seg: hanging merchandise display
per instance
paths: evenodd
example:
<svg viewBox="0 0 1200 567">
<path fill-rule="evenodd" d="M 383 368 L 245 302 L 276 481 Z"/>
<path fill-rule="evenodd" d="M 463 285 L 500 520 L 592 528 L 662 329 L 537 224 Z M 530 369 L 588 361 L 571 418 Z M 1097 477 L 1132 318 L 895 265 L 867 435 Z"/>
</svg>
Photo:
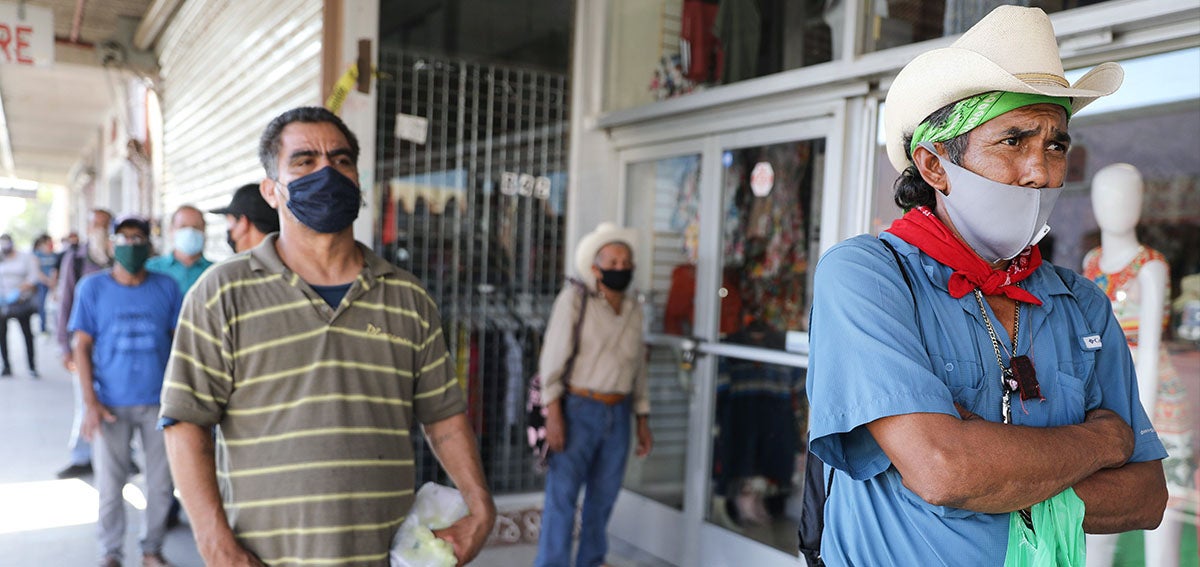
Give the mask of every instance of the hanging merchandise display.
<svg viewBox="0 0 1200 567">
<path fill-rule="evenodd" d="M 444 335 L 468 399 L 468 418 L 480 439 L 480 452 L 492 491 L 499 494 L 540 490 L 542 477 L 532 474 L 535 458 L 525 441 L 527 369 L 535 368 L 543 331 L 555 296 L 564 283 L 563 246 L 565 229 L 568 102 L 570 98 L 567 75 L 503 65 L 475 63 L 386 46 L 381 47 L 379 93 L 382 132 L 376 176 L 381 214 L 378 246 L 383 256 L 420 278 L 443 316 Z M 418 444 L 416 459 L 418 481 L 442 481 L 436 459 L 425 444 Z M 462 104 L 445 106 L 444 100 L 463 100 Z"/>
</svg>

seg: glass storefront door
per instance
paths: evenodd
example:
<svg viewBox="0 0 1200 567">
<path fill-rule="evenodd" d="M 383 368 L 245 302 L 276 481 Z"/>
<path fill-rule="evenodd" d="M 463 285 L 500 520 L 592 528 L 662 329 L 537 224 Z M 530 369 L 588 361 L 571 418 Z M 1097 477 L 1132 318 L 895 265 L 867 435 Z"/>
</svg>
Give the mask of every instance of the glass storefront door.
<svg viewBox="0 0 1200 567">
<path fill-rule="evenodd" d="M 717 346 L 739 349 L 716 357 L 715 410 L 712 432 L 712 475 L 707 521 L 785 552 L 795 552 L 807 435 L 807 402 L 804 390 L 808 323 L 812 270 L 819 248 L 819 217 L 825 147 L 823 138 L 725 150 L 722 155 L 724 210 L 721 220 L 722 303 Z"/>
<path fill-rule="evenodd" d="M 671 286 L 671 266 L 688 264 L 689 254 L 694 254 L 694 247 L 686 244 L 699 228 L 692 224 L 699 197 L 699 153 L 648 159 L 631 163 L 626 167 L 627 225 L 640 228 L 642 237 L 636 245 L 635 256 L 638 296 L 644 310 L 644 324 L 649 334 L 663 333 L 664 324 L 676 335 L 683 334 L 675 317 L 666 317 Z M 645 458 L 631 460 L 624 488 L 675 510 L 683 508 L 687 448 L 688 406 L 688 369 L 681 366 L 678 348 L 670 341 L 660 341 L 649 348 L 649 392 L 652 407 L 651 426 L 655 441 L 654 451 Z"/>
<path fill-rule="evenodd" d="M 819 119 L 706 138 L 669 147 L 633 150 L 625 154 L 624 223 L 643 235 L 635 250 L 636 279 L 646 316 L 650 354 L 651 427 L 656 439 L 654 453 L 645 460 L 632 459 L 611 528 L 614 534 L 677 565 L 794 565 L 807 433 L 807 403 L 804 390 L 812 267 L 820 250 L 821 219 L 826 183 L 826 139 L 831 120 Z"/>
</svg>

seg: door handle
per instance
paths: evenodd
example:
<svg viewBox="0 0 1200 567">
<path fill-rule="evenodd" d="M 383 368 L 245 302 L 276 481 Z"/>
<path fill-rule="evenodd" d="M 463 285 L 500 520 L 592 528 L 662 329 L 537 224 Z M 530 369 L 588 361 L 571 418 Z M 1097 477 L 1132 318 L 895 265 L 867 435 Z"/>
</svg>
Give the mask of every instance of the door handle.
<svg viewBox="0 0 1200 567">
<path fill-rule="evenodd" d="M 678 376 L 681 389 L 690 397 L 693 392 L 693 385 L 692 374 L 699 344 L 699 340 L 694 338 L 689 337 L 680 342 L 679 347 L 679 354 L 680 358 Z"/>
</svg>

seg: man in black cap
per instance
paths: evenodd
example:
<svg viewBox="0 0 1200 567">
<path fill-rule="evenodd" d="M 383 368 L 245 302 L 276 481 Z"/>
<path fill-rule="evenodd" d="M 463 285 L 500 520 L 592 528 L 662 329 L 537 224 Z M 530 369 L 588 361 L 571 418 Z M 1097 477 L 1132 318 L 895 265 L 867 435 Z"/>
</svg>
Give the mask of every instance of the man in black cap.
<svg viewBox="0 0 1200 567">
<path fill-rule="evenodd" d="M 212 213 L 225 215 L 227 224 L 227 242 L 236 253 L 251 249 L 259 244 L 267 234 L 279 231 L 279 223 L 276 211 L 262 198 L 259 189 L 259 184 L 246 184 L 237 190 L 228 206 L 208 211 Z"/>
</svg>

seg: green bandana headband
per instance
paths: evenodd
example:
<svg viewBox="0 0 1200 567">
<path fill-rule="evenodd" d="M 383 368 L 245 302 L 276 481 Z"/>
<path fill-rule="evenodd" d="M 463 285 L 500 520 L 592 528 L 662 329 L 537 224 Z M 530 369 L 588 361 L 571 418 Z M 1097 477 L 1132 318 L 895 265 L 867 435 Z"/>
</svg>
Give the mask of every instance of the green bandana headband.
<svg viewBox="0 0 1200 567">
<path fill-rule="evenodd" d="M 994 118 L 1017 108 L 1042 103 L 1055 104 L 1065 108 L 1069 120 L 1072 111 L 1070 98 L 1002 91 L 991 91 L 961 100 L 955 104 L 951 113 L 943 126 L 936 127 L 927 121 L 923 122 L 915 129 L 909 149 L 911 155 L 921 142 L 944 142 L 971 130 Z"/>
</svg>

